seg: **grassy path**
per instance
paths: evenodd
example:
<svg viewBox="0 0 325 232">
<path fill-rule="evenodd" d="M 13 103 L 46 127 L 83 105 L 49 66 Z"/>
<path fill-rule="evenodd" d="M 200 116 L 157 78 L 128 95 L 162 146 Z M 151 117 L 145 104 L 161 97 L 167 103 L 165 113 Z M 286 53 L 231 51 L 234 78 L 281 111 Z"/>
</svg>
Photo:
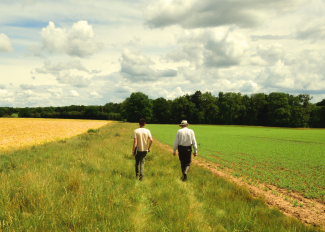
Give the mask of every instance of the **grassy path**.
<svg viewBox="0 0 325 232">
<path fill-rule="evenodd" d="M 161 146 L 153 145 L 152 152 L 147 155 L 144 182 L 135 180 L 134 165 L 134 159 L 131 155 L 132 142 L 131 135 L 137 124 L 117 123 L 102 128 L 96 133 L 83 134 L 65 141 L 51 143 L 19 151 L 2 153 L 0 157 L 0 230 L 7 231 L 277 231 L 318 231 L 318 229 L 306 226 L 296 219 L 285 216 L 276 209 L 269 209 L 262 200 L 252 198 L 248 191 L 222 179 L 214 177 L 211 172 L 197 166 L 192 166 L 189 175 L 189 180 L 185 183 L 179 180 L 181 175 L 179 161 Z"/>
</svg>

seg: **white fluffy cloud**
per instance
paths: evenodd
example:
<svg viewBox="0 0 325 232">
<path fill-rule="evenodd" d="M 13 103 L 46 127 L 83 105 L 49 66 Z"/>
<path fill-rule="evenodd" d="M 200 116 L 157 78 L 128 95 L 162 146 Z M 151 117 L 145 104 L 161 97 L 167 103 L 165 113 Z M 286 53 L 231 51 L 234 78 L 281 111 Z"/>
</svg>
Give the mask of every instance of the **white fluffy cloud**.
<svg viewBox="0 0 325 232">
<path fill-rule="evenodd" d="M 75 87 L 82 88 L 89 86 L 91 82 L 90 80 L 81 75 L 73 75 L 68 71 L 64 71 L 66 72 L 61 72 L 60 74 L 56 76 L 56 79 L 59 83 L 64 84 L 70 84 L 70 85 Z"/>
<path fill-rule="evenodd" d="M 90 97 L 93 98 L 102 98 L 102 96 L 95 91 L 94 91 L 90 93 Z"/>
<path fill-rule="evenodd" d="M 4 85 L 0 85 L 0 90 L 2 90 L 6 89 L 6 86 Z"/>
<path fill-rule="evenodd" d="M 25 84 L 21 84 L 20 87 L 25 90 L 35 89 L 35 85 L 34 87 L 31 83 L 31 85 Z"/>
<path fill-rule="evenodd" d="M 200 29 L 186 31 L 178 38 L 177 42 L 180 46 L 166 55 L 164 60 L 177 62 L 180 61 L 189 61 L 194 66 L 199 67 L 202 65 L 209 67 L 228 67 L 236 65 L 239 65 L 248 49 L 248 44 L 245 36 L 244 35 L 225 28 L 219 28 L 217 29 L 208 29 L 210 30 Z"/>
<path fill-rule="evenodd" d="M 62 88 L 59 88 L 54 87 L 46 89 L 47 91 L 51 93 L 51 95 L 55 97 L 60 98 L 63 94 Z"/>
<path fill-rule="evenodd" d="M 121 60 L 120 58 L 121 71 L 120 71 L 124 78 L 134 82 L 150 81 L 154 81 L 161 77 L 173 77 L 177 75 L 177 71 L 172 69 L 161 70 L 157 70 L 154 66 L 155 63 L 147 56 L 141 54 L 139 50 L 130 50 L 125 48 L 122 53 Z"/>
<path fill-rule="evenodd" d="M 0 104 L 4 106 L 12 106 L 13 103 L 15 98 L 14 99 L 14 94 L 9 92 L 5 89 L 0 89 Z"/>
<path fill-rule="evenodd" d="M 79 93 L 78 92 L 74 90 L 70 90 L 70 92 L 68 96 L 71 97 L 78 97 L 79 95 Z"/>
<path fill-rule="evenodd" d="M 249 1 L 238 0 L 159 0 L 148 6 L 144 14 L 146 20 L 146 24 L 153 28 L 165 27 L 173 25 L 179 25 L 184 28 L 193 28 L 212 27 L 226 25 L 236 25 L 242 27 L 252 27 L 262 24 L 267 17 L 273 15 L 277 15 L 286 12 L 291 12 L 295 10 L 304 3 L 307 1 L 305 0 L 276 0 L 272 1 L 264 0 L 247 0 Z"/>
<path fill-rule="evenodd" d="M 53 63 L 49 60 L 45 60 L 47 61 L 44 61 L 44 66 L 40 68 L 36 68 L 35 71 L 36 73 L 51 74 L 56 75 L 65 70 L 71 70 L 76 69 L 74 70 L 82 71 L 88 73 L 93 73 L 84 67 L 79 60 L 70 61 L 66 63 L 63 62 Z"/>
<path fill-rule="evenodd" d="M 86 57 L 90 56 L 99 51 L 103 48 L 103 44 L 99 43 L 95 41 L 94 33 L 91 25 L 89 25 L 87 21 L 80 21 L 73 24 L 72 28 L 68 31 L 65 29 L 60 28 L 56 28 L 54 22 L 49 22 L 49 25 L 45 28 L 42 29 L 40 33 L 42 38 L 42 49 L 50 52 L 51 53 L 63 53 L 67 54 L 71 56 Z"/>
<path fill-rule="evenodd" d="M 12 46 L 11 41 L 8 36 L 2 33 L 0 33 L 0 52 L 8 52 L 8 53 L 13 51 L 14 50 Z"/>
<path fill-rule="evenodd" d="M 64 62 L 52 63 L 51 61 L 47 60 L 48 61 L 44 61 L 44 63 L 43 67 L 35 69 L 35 73 L 42 74 L 49 74 L 53 75 L 60 84 L 68 84 L 75 87 L 81 88 L 89 86 L 91 82 L 89 78 L 84 77 L 83 75 L 77 74 L 78 75 L 70 73 L 73 71 L 77 71 L 89 74 L 99 73 L 101 71 L 94 70 L 90 71 L 85 68 L 84 65 L 82 65 L 80 61 L 76 60 L 65 63 Z"/>
</svg>

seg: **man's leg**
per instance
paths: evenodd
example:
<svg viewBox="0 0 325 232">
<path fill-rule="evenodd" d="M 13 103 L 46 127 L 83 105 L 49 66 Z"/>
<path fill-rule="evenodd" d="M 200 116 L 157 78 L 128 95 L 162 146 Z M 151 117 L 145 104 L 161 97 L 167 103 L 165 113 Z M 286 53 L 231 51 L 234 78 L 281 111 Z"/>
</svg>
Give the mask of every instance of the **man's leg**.
<svg viewBox="0 0 325 232">
<path fill-rule="evenodd" d="M 136 162 L 135 165 L 136 178 L 140 177 L 139 176 L 139 172 L 140 174 L 139 169 L 139 167 L 140 161 L 138 153 L 135 157 Z"/>
<path fill-rule="evenodd" d="M 144 175 L 144 168 L 145 160 L 147 153 L 146 151 L 142 152 L 138 152 L 140 164 L 140 174 L 139 178 L 140 176 L 139 180 L 143 180 L 142 179 Z"/>
<path fill-rule="evenodd" d="M 191 154 L 192 150 L 191 147 L 184 147 L 180 146 L 178 150 L 179 150 L 179 158 L 181 163 L 182 173 L 183 175 L 182 180 L 185 181 L 186 181 L 187 177 L 187 173 L 189 172 L 191 161 Z"/>
</svg>

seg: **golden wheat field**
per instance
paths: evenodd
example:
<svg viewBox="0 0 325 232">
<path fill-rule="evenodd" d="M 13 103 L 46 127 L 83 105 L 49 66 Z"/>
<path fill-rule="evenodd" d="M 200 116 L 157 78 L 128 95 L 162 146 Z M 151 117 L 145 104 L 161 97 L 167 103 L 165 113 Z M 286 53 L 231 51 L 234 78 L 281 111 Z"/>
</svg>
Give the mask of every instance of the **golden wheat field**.
<svg viewBox="0 0 325 232">
<path fill-rule="evenodd" d="M 7 150 L 13 148 L 21 148 L 21 147 L 37 145 L 52 141 L 71 137 L 85 132 L 89 129 L 96 129 L 105 125 L 112 122 L 111 121 L 93 120 L 84 120 L 62 119 L 51 119 L 19 118 L 0 118 L 0 150 Z"/>
</svg>

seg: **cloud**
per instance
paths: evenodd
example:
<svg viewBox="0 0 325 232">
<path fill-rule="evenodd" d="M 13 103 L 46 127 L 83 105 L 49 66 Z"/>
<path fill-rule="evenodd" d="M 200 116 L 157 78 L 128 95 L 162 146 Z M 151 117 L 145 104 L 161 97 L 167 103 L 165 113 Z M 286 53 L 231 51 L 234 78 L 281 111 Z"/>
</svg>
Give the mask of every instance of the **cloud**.
<svg viewBox="0 0 325 232">
<path fill-rule="evenodd" d="M 59 75 L 61 71 L 67 70 L 71 70 L 76 69 L 74 70 L 82 71 L 88 73 L 92 73 L 84 67 L 79 60 L 70 61 L 66 63 L 63 62 L 53 63 L 51 61 L 47 60 L 45 61 L 44 62 L 44 66 L 40 68 L 36 68 L 35 71 L 36 73 L 51 74 L 55 75 Z"/>
<path fill-rule="evenodd" d="M 307 0 L 276 0 L 272 1 L 264 0 L 251 0 L 245 1 L 237 0 L 233 1 L 225 0 L 160 0 L 148 6 L 144 13 L 144 17 L 147 25 L 151 28 L 161 28 L 173 25 L 179 25 L 184 28 L 195 28 L 214 27 L 226 25 L 236 25 L 240 27 L 254 27 L 262 24 L 268 17 L 294 11 Z"/>
<path fill-rule="evenodd" d="M 59 88 L 54 87 L 50 88 L 45 89 L 52 94 L 51 95 L 57 98 L 60 98 L 63 94 L 62 88 Z"/>
<path fill-rule="evenodd" d="M 96 92 L 94 91 L 90 93 L 90 97 L 93 98 L 101 98 L 103 97 Z"/>
<path fill-rule="evenodd" d="M 42 29 L 40 33 L 42 38 L 42 50 L 45 50 L 51 53 L 64 53 L 70 55 L 70 56 L 87 57 L 92 55 L 99 51 L 103 48 L 103 44 L 95 42 L 94 33 L 91 25 L 89 25 L 87 21 L 80 21 L 74 24 L 68 32 L 66 29 L 56 28 L 54 22 L 49 22 L 49 25 L 47 27 Z"/>
<path fill-rule="evenodd" d="M 11 44 L 11 41 L 8 36 L 2 33 L 0 33 L 0 52 L 5 52 L 9 53 L 13 51 L 14 50 Z"/>
<path fill-rule="evenodd" d="M 203 69 L 191 69 L 187 67 L 179 67 L 178 70 L 179 74 L 183 75 L 184 79 L 191 81 L 193 83 L 200 83 L 202 81 L 206 80 L 202 74 L 204 71 L 201 70 Z"/>
<path fill-rule="evenodd" d="M 0 85 L 0 90 L 2 90 L 6 89 L 6 86 L 4 85 Z"/>
<path fill-rule="evenodd" d="M 177 75 L 177 71 L 172 69 L 160 70 L 156 70 L 153 65 L 155 64 L 150 58 L 146 56 L 141 54 L 139 50 L 130 50 L 124 47 L 120 61 L 121 69 L 120 71 L 123 77 L 133 82 L 146 81 L 153 81 L 159 78 L 164 77 L 173 77 Z"/>
<path fill-rule="evenodd" d="M 28 56 L 33 56 L 37 57 L 42 58 L 44 59 L 45 57 L 42 53 L 42 51 L 41 46 L 37 45 L 32 45 L 28 47 L 28 51 L 31 52 L 25 55 Z"/>
<path fill-rule="evenodd" d="M 5 106 L 12 106 L 14 102 L 14 95 L 13 93 L 9 93 L 6 89 L 0 89 L 0 105 Z"/>
<path fill-rule="evenodd" d="M 167 99 L 174 99 L 178 97 L 182 96 L 186 94 L 187 93 L 183 91 L 181 87 L 176 87 L 173 91 L 168 93 L 166 96 Z"/>
<path fill-rule="evenodd" d="M 35 80 L 36 79 L 35 76 L 32 76 L 32 79 Z"/>
<path fill-rule="evenodd" d="M 35 73 L 44 74 L 50 74 L 54 76 L 59 83 L 64 84 L 68 84 L 75 87 L 81 88 L 89 86 L 91 82 L 88 78 L 86 78 L 82 75 L 74 75 L 70 73 L 71 69 L 73 71 L 79 71 L 84 72 L 88 74 L 96 74 L 101 72 L 102 71 L 94 70 L 90 71 L 84 67 L 79 60 L 76 60 L 65 63 L 64 62 L 52 63 L 51 61 L 47 60 L 46 60 L 43 67 L 35 69 Z"/>
<path fill-rule="evenodd" d="M 44 100 L 42 99 L 44 98 L 40 97 L 31 90 L 27 90 L 23 91 L 16 91 L 15 94 L 14 103 L 20 105 L 20 106 L 31 105 L 38 105 L 39 100 Z"/>
<path fill-rule="evenodd" d="M 74 90 L 70 90 L 70 92 L 68 96 L 71 97 L 78 97 L 79 95 L 79 93 Z"/>
<path fill-rule="evenodd" d="M 21 84 L 20 86 L 21 88 L 26 90 L 35 89 L 36 87 L 31 84 L 32 85 L 25 84 Z"/>
<path fill-rule="evenodd" d="M 23 6 L 30 5 L 34 5 L 40 0 L 22 0 L 22 2 Z"/>
<path fill-rule="evenodd" d="M 321 21 L 312 22 L 298 29 L 295 35 L 295 39 L 302 40 L 310 39 L 313 43 L 314 42 L 318 40 L 324 40 L 325 38 L 325 28 L 324 21 L 320 22 Z"/>
<path fill-rule="evenodd" d="M 289 39 L 293 39 L 292 35 L 252 35 L 251 38 L 253 41 L 262 40 L 278 40 Z"/>
<path fill-rule="evenodd" d="M 306 24 L 299 25 L 299 27 L 297 30 L 286 35 L 252 35 L 251 38 L 253 41 L 262 40 L 285 40 L 283 39 L 290 40 L 309 40 L 312 42 L 314 42 L 325 39 L 325 28 L 324 24 L 325 22 L 323 21 L 317 20 L 319 21 L 313 21 Z"/>
<path fill-rule="evenodd" d="M 80 75 L 71 75 L 69 71 L 65 71 L 67 72 L 62 72 L 62 73 L 56 76 L 56 79 L 59 83 L 64 84 L 69 84 L 72 86 L 80 88 L 88 87 L 90 85 L 91 81 L 88 79 Z"/>
<path fill-rule="evenodd" d="M 26 98 L 37 97 L 37 95 L 31 90 L 28 90 L 24 91 L 21 93 L 17 92 L 16 94 L 17 95 L 17 93 L 20 93 L 18 95 L 20 95 Z"/>
<path fill-rule="evenodd" d="M 140 46 L 141 40 L 142 39 L 138 37 L 134 37 L 133 39 L 128 42 L 129 43 L 124 44 L 125 47 L 135 47 L 135 48 Z"/>
<path fill-rule="evenodd" d="M 198 67 L 202 66 L 211 67 L 229 67 L 239 65 L 249 47 L 246 38 L 243 34 L 235 32 L 231 29 L 221 28 L 216 29 L 199 29 L 187 31 L 187 30 L 177 39 L 178 47 L 166 55 L 162 60 L 178 62 L 181 61 L 189 61 L 192 66 Z"/>
<path fill-rule="evenodd" d="M 266 46 L 266 47 L 259 45 L 256 50 L 258 55 L 264 60 L 268 62 L 268 64 L 274 64 L 279 60 L 283 60 L 283 59 L 285 55 L 285 49 L 280 45 L 276 44 L 274 45 Z M 263 62 L 261 62 L 261 65 L 263 65 Z"/>
<path fill-rule="evenodd" d="M 240 88 L 239 90 L 242 92 L 251 93 L 257 92 L 258 88 L 258 87 L 257 83 L 254 82 L 250 80 L 251 81 L 244 82 Z"/>
</svg>

